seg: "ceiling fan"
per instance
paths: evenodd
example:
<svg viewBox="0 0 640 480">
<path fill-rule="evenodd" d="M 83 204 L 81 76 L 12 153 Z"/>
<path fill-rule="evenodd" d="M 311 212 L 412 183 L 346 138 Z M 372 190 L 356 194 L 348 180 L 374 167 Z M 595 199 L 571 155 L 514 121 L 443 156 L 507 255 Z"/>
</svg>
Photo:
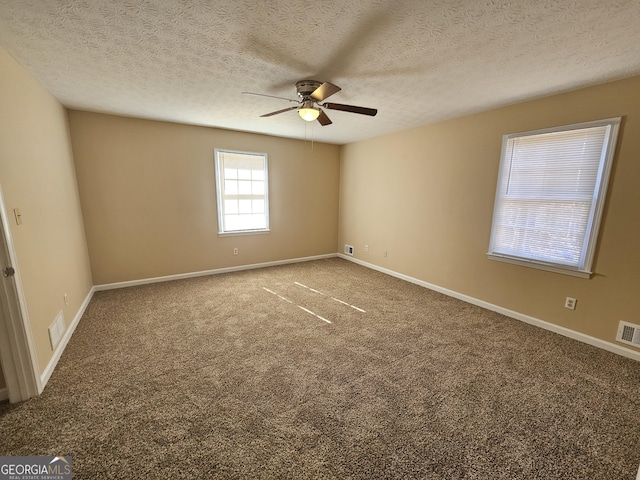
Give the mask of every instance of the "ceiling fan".
<svg viewBox="0 0 640 480">
<path fill-rule="evenodd" d="M 294 100 L 282 97 L 249 92 L 241 92 L 244 94 L 261 96 L 281 99 L 298 104 L 298 105 L 261 115 L 261 117 L 268 117 L 293 110 L 298 110 L 299 115 L 303 120 L 311 122 L 317 119 L 322 126 L 330 125 L 332 122 L 320 106 L 330 110 L 337 110 L 366 115 L 374 117 L 377 113 L 377 109 L 334 103 L 322 102 L 332 95 L 340 91 L 341 88 L 328 82 L 322 82 L 314 80 L 301 80 L 295 84 L 297 95 L 301 98 L 298 100 Z"/>
</svg>

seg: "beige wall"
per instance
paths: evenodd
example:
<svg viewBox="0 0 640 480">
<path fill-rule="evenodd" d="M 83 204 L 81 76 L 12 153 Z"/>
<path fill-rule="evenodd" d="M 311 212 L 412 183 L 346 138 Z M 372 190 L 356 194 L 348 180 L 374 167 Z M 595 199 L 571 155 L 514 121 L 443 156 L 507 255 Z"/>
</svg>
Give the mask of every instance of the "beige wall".
<svg viewBox="0 0 640 480">
<path fill-rule="evenodd" d="M 335 253 L 337 233 L 339 174 L 339 146 L 323 144 L 305 142 L 226 130 L 136 119 L 70 110 L 69 117 L 74 154 L 94 282 L 101 284 L 318 255 Z M 218 237 L 214 167 L 214 147 L 267 153 L 269 162 L 270 214 L 270 234 L 226 237 Z M 233 247 L 239 248 L 239 256 L 233 256 Z"/>
<path fill-rule="evenodd" d="M 344 146 L 341 161 L 339 251 L 345 242 L 356 246 L 356 258 L 496 305 L 614 343 L 619 320 L 640 323 L 640 85 L 640 77 L 628 79 L 422 127 Z M 618 116 L 624 117 L 612 173 L 594 268 L 596 274 L 589 280 L 488 260 L 487 255 L 502 139 L 503 134 Z M 578 300 L 576 311 L 564 309 L 564 300 L 568 295 Z"/>
<path fill-rule="evenodd" d="M 0 180 L 8 216 L 11 221 L 11 234 L 14 244 L 34 343 L 41 374 L 52 357 L 53 352 L 49 343 L 48 328 L 59 312 L 63 310 L 67 326 L 71 323 L 90 291 L 92 283 L 68 130 L 66 111 L 35 79 L 4 50 L 0 48 Z M 20 208 L 24 223 L 18 226 L 12 219 L 13 208 Z M 68 293 L 69 305 L 64 304 L 64 293 Z"/>
</svg>

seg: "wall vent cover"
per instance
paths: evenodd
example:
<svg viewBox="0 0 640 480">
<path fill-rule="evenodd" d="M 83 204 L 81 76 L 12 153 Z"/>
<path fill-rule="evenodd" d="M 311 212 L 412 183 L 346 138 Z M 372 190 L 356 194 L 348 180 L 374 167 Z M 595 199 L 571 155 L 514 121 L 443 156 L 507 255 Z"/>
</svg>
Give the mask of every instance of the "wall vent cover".
<svg viewBox="0 0 640 480">
<path fill-rule="evenodd" d="M 66 327 L 64 319 L 64 315 L 61 310 L 58 315 L 54 321 L 48 329 L 51 343 L 51 347 L 55 350 L 65 331 Z"/>
<path fill-rule="evenodd" d="M 624 343 L 626 343 L 640 348 L 640 326 L 636 325 L 626 322 L 620 321 L 616 339 L 617 340 Z"/>
<path fill-rule="evenodd" d="M 354 247 L 350 245 L 346 244 L 345 244 L 344 248 L 344 252 L 345 254 L 353 256 L 354 254 Z"/>
</svg>

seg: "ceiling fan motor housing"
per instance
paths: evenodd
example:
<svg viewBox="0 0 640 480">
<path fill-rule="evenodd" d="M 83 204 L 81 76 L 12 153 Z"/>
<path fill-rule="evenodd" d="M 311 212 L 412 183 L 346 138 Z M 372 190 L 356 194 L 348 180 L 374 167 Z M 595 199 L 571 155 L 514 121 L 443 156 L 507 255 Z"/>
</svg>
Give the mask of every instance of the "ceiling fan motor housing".
<svg viewBox="0 0 640 480">
<path fill-rule="evenodd" d="M 317 89 L 323 84 L 323 82 L 312 80 L 301 80 L 296 83 L 296 89 L 298 96 L 302 98 L 303 100 L 307 98 Z"/>
</svg>

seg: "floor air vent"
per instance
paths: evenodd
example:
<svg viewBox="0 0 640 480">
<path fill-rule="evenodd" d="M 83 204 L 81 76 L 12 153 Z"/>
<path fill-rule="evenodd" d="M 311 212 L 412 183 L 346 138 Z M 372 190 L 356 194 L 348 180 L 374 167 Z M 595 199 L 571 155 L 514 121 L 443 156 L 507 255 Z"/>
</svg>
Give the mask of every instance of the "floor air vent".
<svg viewBox="0 0 640 480">
<path fill-rule="evenodd" d="M 620 321 L 616 339 L 617 340 L 624 343 L 626 343 L 640 348 L 640 326 L 625 322 Z"/>
</svg>

